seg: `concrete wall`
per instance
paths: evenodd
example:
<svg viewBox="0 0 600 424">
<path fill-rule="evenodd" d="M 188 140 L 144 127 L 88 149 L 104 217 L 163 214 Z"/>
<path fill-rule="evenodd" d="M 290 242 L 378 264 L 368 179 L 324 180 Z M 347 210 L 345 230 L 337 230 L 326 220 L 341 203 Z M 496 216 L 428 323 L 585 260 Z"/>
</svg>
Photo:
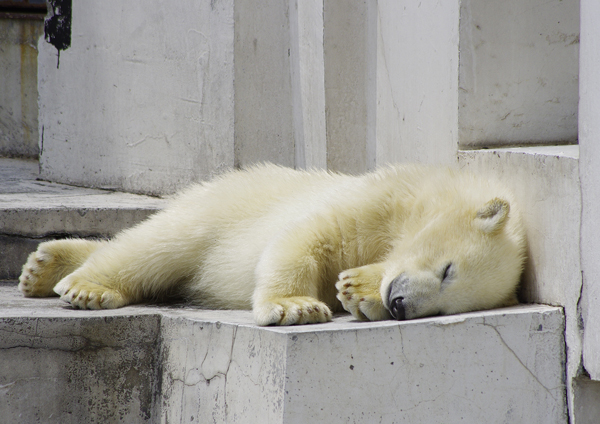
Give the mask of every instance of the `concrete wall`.
<svg viewBox="0 0 600 424">
<path fill-rule="evenodd" d="M 102 4 L 86 0 L 74 4 L 70 46 L 61 51 L 45 41 L 40 41 L 40 129 L 42 133 L 41 169 L 43 178 L 61 182 L 155 194 L 170 193 L 194 180 L 206 179 L 227 169 L 267 161 L 300 168 L 326 168 L 348 172 L 361 172 L 393 161 L 454 162 L 457 142 L 458 2 L 419 7 L 409 2 L 359 2 L 348 8 L 344 2 L 305 1 L 272 1 L 259 4 L 243 0 L 216 3 L 205 1 L 173 8 L 158 4 L 144 5 L 113 3 Z M 184 21 L 177 20 L 184 9 Z"/>
<path fill-rule="evenodd" d="M 369 20 L 374 6 L 372 1 L 361 1 L 329 0 L 324 2 L 324 67 L 326 110 L 327 152 L 327 168 L 333 170 L 354 173 L 364 172 L 375 167 L 374 147 L 372 142 L 368 143 L 372 135 L 369 129 L 367 112 L 375 102 L 374 92 L 370 90 L 371 54 L 374 48 L 369 48 L 369 35 L 375 27 Z"/>
<path fill-rule="evenodd" d="M 130 191 L 157 193 L 171 192 L 193 180 L 207 178 L 234 165 L 234 134 L 233 1 L 185 1 L 169 4 L 155 0 L 148 2 L 95 1 L 83 0 L 73 2 L 71 40 L 70 47 L 60 51 L 44 40 L 40 40 L 39 69 L 41 151 L 40 162 L 43 177 L 61 182 L 93 186 L 112 187 Z"/>
<path fill-rule="evenodd" d="M 579 15 L 579 1 L 503 0 L 463 0 L 461 4 L 460 32 L 459 131 L 460 147 L 465 148 L 479 148 L 502 145 L 561 144 L 577 142 Z"/>
<path fill-rule="evenodd" d="M 37 42 L 43 31 L 43 20 L 29 19 L 14 19 L 0 18 L 0 73 L 2 82 L 0 84 L 0 156 L 12 156 L 37 158 L 39 153 L 37 76 Z"/>
</svg>

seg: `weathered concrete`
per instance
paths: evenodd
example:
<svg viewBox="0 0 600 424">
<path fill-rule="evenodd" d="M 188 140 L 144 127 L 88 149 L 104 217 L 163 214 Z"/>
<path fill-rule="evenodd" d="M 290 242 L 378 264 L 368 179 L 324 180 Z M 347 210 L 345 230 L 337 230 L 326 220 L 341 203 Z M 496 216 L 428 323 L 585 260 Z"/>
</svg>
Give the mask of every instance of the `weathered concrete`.
<svg viewBox="0 0 600 424">
<path fill-rule="evenodd" d="M 523 213 L 528 239 L 528 260 L 525 271 L 521 297 L 528 302 L 536 302 L 564 306 L 566 319 L 567 367 L 567 379 L 569 390 L 569 401 L 573 401 L 572 379 L 580 374 L 582 346 L 580 299 L 582 287 L 580 247 L 580 218 L 582 204 L 579 177 L 579 149 L 577 145 L 566 146 L 531 147 L 465 151 L 459 152 L 459 166 L 480 173 L 490 173 L 500 178 L 514 191 Z M 574 410 L 570 402 L 570 411 Z"/>
<path fill-rule="evenodd" d="M 105 190 L 86 189 L 38 180 L 38 162 L 13 159 L 0 159 L 0 280 L 13 279 L 17 278 L 29 253 L 35 250 L 40 242 L 48 239 L 71 236 L 78 237 L 108 237 L 125 228 L 132 226 L 163 207 L 167 201 L 162 199 Z"/>
<path fill-rule="evenodd" d="M 0 362 L 2 366 L 0 389 L 3 400 L 0 404 L 0 421 L 19 423 L 89 423 L 146 422 L 156 415 L 154 397 L 159 383 L 157 376 L 160 327 L 160 316 L 124 311 L 106 314 L 74 314 L 75 311 L 65 311 L 57 298 L 41 299 L 34 303 L 21 298 L 15 286 L 2 285 L 0 289 L 2 301 L 0 324 Z"/>
<path fill-rule="evenodd" d="M 40 36 L 43 32 L 43 19 L 12 19 L 0 18 L 0 73 L 2 80 L 0 84 L 0 156 L 37 157 L 39 151 L 38 144 L 39 136 L 38 132 L 37 77 L 37 43 Z"/>
<path fill-rule="evenodd" d="M 577 142 L 578 75 L 579 31 L 579 2 L 556 0 L 463 0 L 461 4 L 460 33 L 459 126 L 459 143 L 462 148 L 480 148 L 488 146 L 541 144 L 564 144 Z"/>
<path fill-rule="evenodd" d="M 212 311 L 180 306 L 165 307 L 133 306 L 113 311 L 75 311 L 58 299 L 27 299 L 20 297 L 14 285 L 0 288 L 0 360 L 6 372 L 0 373 L 0 387 L 7 402 L 0 403 L 0 420 L 7 422 L 49 423 L 90 422 L 151 422 L 178 423 L 189 422 L 304 423 L 308 421 L 337 423 L 470 422 L 501 423 L 519 421 L 542 424 L 565 422 L 563 317 L 560 308 L 531 305 L 474 313 L 402 322 L 356 322 L 347 315 L 336 316 L 332 323 L 289 327 L 255 327 L 249 311 Z"/>
</svg>

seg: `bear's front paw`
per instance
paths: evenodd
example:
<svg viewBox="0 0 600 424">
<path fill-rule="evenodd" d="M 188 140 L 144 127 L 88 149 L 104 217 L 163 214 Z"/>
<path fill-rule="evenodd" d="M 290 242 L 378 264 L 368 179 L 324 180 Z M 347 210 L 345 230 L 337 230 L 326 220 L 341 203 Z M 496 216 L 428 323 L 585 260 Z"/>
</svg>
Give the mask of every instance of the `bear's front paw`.
<svg viewBox="0 0 600 424">
<path fill-rule="evenodd" d="M 326 304 L 311 297 L 303 296 L 272 299 L 254 305 L 253 310 L 254 319 L 257 324 L 264 326 L 273 324 L 280 325 L 307 324 L 331 321 L 332 314 L 329 308 Z"/>
<path fill-rule="evenodd" d="M 44 245 L 41 245 L 36 252 L 30 254 L 27 261 L 23 267 L 22 272 L 19 278 L 19 282 L 18 289 L 27 297 L 40 297 L 55 296 L 53 289 L 59 279 L 58 265 L 52 252 L 46 249 Z"/>
<path fill-rule="evenodd" d="M 350 312 L 355 318 L 361 320 L 369 320 L 373 321 L 390 319 L 391 316 L 383 304 L 380 293 L 380 288 L 383 271 L 381 265 L 375 264 L 352 269 L 342 272 L 339 276 L 339 281 L 335 284 L 338 291 L 337 297 L 346 311 Z"/>
<path fill-rule="evenodd" d="M 129 303 L 123 295 L 117 291 L 96 283 L 88 281 L 75 273 L 66 277 L 59 282 L 53 290 L 62 298 L 61 299 L 71 304 L 73 307 L 81 309 L 115 309 L 126 305 Z"/>
</svg>

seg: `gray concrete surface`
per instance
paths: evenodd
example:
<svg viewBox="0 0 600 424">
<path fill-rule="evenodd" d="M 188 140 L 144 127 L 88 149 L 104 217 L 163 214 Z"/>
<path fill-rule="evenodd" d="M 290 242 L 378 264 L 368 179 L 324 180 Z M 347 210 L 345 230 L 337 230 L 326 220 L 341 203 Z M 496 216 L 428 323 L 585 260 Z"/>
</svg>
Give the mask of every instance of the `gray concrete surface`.
<svg viewBox="0 0 600 424">
<path fill-rule="evenodd" d="M 318 422 L 341 423 L 523 422 L 540 424 L 566 422 L 564 363 L 563 315 L 560 308 L 535 305 L 527 305 L 490 311 L 401 322 L 356 322 L 348 315 L 339 315 L 327 324 L 285 327 L 255 327 L 249 311 L 209 311 L 186 306 L 132 306 L 110 311 L 76 311 L 57 298 L 23 299 L 14 285 L 0 285 L 0 394 L 0 421 L 15 423 L 175 423 L 194 422 L 295 423 Z"/>
<path fill-rule="evenodd" d="M 158 198 L 104 190 L 82 188 L 38 180 L 38 161 L 0 158 L 0 280 L 13 279 L 17 278 L 28 254 L 43 240 L 70 236 L 79 237 L 108 237 L 123 229 L 135 224 L 163 207 L 166 201 Z"/>
</svg>

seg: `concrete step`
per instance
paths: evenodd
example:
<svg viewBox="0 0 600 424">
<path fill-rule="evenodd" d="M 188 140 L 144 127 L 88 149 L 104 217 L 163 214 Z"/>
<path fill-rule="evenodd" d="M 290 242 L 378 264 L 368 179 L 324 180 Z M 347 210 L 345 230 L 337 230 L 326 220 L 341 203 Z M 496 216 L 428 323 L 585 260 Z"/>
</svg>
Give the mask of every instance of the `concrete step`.
<svg viewBox="0 0 600 424">
<path fill-rule="evenodd" d="M 233 423 L 296 423 L 317 422 L 340 423 L 567 423 L 564 378 L 564 320 L 561 308 L 529 305 L 482 312 L 401 322 L 356 322 L 348 315 L 338 315 L 328 324 L 282 327 L 256 327 L 249 311 L 212 311 L 183 306 L 132 306 L 110 311 L 76 311 L 57 298 L 23 299 L 13 284 L 0 287 L 0 393 L 0 421 L 15 423 Z"/>
<path fill-rule="evenodd" d="M 71 236 L 84 237 L 107 237 L 142 220 L 164 206 L 165 200 L 151 197 L 112 191 L 77 187 L 38 180 L 38 161 L 0 158 L 0 280 L 13 280 L 17 278 L 29 253 L 35 250 L 40 242 L 49 239 Z"/>
</svg>

